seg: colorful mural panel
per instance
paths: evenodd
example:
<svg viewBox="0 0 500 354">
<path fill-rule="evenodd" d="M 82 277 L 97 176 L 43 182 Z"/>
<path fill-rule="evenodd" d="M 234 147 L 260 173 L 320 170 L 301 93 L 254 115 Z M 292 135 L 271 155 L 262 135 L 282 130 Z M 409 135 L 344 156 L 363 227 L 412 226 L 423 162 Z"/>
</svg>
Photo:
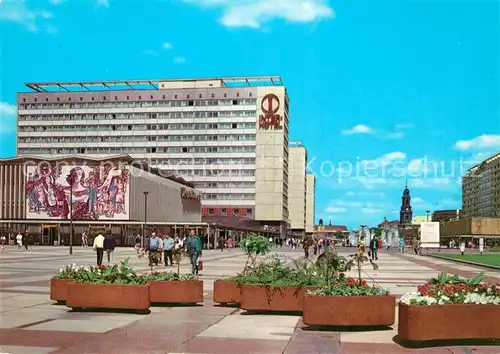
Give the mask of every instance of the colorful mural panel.
<svg viewBox="0 0 500 354">
<path fill-rule="evenodd" d="M 26 200 L 26 218 L 31 219 L 69 219 L 71 209 L 73 220 L 127 220 L 129 216 L 129 171 L 125 167 L 119 168 L 107 165 L 94 166 L 78 165 L 64 165 L 44 163 L 37 166 L 27 166 Z M 70 180 L 74 180 L 72 189 Z"/>
</svg>

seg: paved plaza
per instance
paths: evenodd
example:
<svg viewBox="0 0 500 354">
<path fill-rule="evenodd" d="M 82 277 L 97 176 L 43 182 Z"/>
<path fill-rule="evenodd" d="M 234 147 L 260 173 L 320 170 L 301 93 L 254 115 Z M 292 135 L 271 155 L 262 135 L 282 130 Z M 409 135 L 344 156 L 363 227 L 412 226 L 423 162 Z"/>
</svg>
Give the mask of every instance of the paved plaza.
<svg viewBox="0 0 500 354">
<path fill-rule="evenodd" d="M 414 349 L 403 348 L 394 342 L 397 324 L 390 329 L 375 331 L 350 332 L 312 331 L 305 327 L 298 316 L 248 315 L 236 308 L 215 307 L 212 300 L 213 281 L 219 278 L 234 275 L 243 268 L 246 258 L 240 251 L 205 251 L 204 256 L 205 268 L 201 277 L 204 281 L 205 302 L 203 306 L 191 307 L 152 307 L 149 315 L 103 312 L 73 312 L 65 306 L 55 305 L 49 298 L 49 279 L 63 266 L 70 263 L 87 265 L 95 263 L 95 253 L 89 248 L 75 247 L 74 255 L 70 256 L 66 247 L 41 247 L 19 252 L 15 246 L 0 252 L 0 267 L 1 290 L 0 353 L 38 354 L 53 353 L 202 353 L 210 354 L 217 353 L 239 354 L 248 353 L 272 354 L 337 353 L 499 353 L 499 347 L 458 347 Z M 410 291 L 414 291 L 416 286 L 443 271 L 469 277 L 482 270 L 475 267 L 427 257 L 380 252 L 379 270 L 375 271 L 366 266 L 364 272 L 366 279 L 387 289 L 398 296 Z M 130 248 L 121 248 L 116 251 L 118 261 L 130 257 L 130 265 L 139 271 L 148 271 L 147 260 L 137 258 L 134 250 Z M 275 250 L 292 259 L 302 258 L 301 250 L 293 251 L 284 248 Z M 486 271 L 486 275 L 499 281 L 500 272 Z M 182 272 L 187 273 L 190 267 L 187 263 L 182 265 Z M 340 251 L 344 256 L 355 250 Z M 161 270 L 172 268 L 157 267 Z"/>
</svg>

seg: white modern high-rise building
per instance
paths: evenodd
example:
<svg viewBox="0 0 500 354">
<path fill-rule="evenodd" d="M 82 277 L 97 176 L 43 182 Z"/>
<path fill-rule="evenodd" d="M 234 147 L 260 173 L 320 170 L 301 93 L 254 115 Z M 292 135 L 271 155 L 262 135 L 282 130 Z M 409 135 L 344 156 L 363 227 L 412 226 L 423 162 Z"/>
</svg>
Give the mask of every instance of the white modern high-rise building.
<svg viewBox="0 0 500 354">
<path fill-rule="evenodd" d="M 306 179 L 306 220 L 306 233 L 314 233 L 315 217 L 315 198 L 316 182 L 316 178 L 314 174 L 307 174 Z"/>
<path fill-rule="evenodd" d="M 289 99 L 285 87 L 278 76 L 242 77 L 164 80 L 37 83 L 26 84 L 30 91 L 18 93 L 18 155 L 27 156 L 53 157 L 77 154 L 97 158 L 126 153 L 138 161 L 144 161 L 166 173 L 179 175 L 191 182 L 203 193 L 202 212 L 204 216 L 240 216 L 261 221 L 274 226 L 289 226 L 288 194 L 289 186 L 288 172 L 289 150 Z"/>
<path fill-rule="evenodd" d="M 306 228 L 306 209 L 307 189 L 306 175 L 307 155 L 307 151 L 304 145 L 299 142 L 294 142 L 289 144 L 289 186 L 288 191 L 289 211 L 291 227 L 292 231 L 304 232 Z"/>
</svg>

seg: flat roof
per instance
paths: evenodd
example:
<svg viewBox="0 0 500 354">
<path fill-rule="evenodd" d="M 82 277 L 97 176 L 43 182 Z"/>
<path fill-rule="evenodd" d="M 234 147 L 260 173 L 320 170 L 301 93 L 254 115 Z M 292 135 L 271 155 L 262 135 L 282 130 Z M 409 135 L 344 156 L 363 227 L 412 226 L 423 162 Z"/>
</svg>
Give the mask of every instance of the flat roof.
<svg viewBox="0 0 500 354">
<path fill-rule="evenodd" d="M 26 83 L 25 86 L 36 92 L 59 92 L 64 91 L 68 92 L 89 91 L 116 90 L 142 90 L 146 89 L 153 90 L 159 90 L 159 83 L 180 82 L 188 83 L 210 81 L 220 81 L 224 87 L 264 86 L 284 86 L 280 76 L 245 76 L 241 77 L 235 76 L 233 77 L 190 78 L 165 79 L 143 80 L 125 80 L 103 81 L 84 81 L 62 82 L 38 82 Z"/>
</svg>

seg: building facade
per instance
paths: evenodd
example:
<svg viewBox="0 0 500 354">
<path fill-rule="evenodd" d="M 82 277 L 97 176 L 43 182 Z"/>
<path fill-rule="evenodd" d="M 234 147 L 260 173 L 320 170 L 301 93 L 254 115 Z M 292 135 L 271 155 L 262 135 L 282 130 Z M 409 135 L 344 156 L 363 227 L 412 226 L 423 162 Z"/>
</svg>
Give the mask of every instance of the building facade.
<svg viewBox="0 0 500 354">
<path fill-rule="evenodd" d="M 437 210 L 433 212 L 431 219 L 431 221 L 436 222 L 445 222 L 461 218 L 462 214 L 461 215 L 461 210 L 457 209 L 459 210 Z"/>
<path fill-rule="evenodd" d="M 316 178 L 314 174 L 307 174 L 306 179 L 306 233 L 314 233 L 315 217 L 315 200 L 316 182 Z"/>
<path fill-rule="evenodd" d="M 500 217 L 500 153 L 497 154 L 487 159 L 481 163 L 471 168 L 462 180 L 462 217 L 466 218 L 473 217 Z"/>
<path fill-rule="evenodd" d="M 104 158 L 92 158 L 75 156 L 47 159 L 29 156 L 0 160 L 0 225 L 16 225 L 16 232 L 28 230 L 30 234 L 41 235 L 39 244 L 54 244 L 56 234 L 60 243 L 61 234 L 69 234 L 69 223 L 74 223 L 79 234 L 93 225 L 97 227 L 105 225 L 110 228 L 114 225 L 121 230 L 125 225 L 136 226 L 135 230 L 141 230 L 146 223 L 202 225 L 201 206 L 201 193 L 192 188 L 188 183 L 176 180 L 142 164 L 136 164 L 130 156 L 123 155 Z"/>
<path fill-rule="evenodd" d="M 291 228 L 293 232 L 305 232 L 307 217 L 306 209 L 307 203 L 307 181 L 306 177 L 307 151 L 305 147 L 300 143 L 291 143 L 289 147 L 289 184 L 288 193 L 289 211 Z"/>
<path fill-rule="evenodd" d="M 73 154 L 84 154 L 97 159 L 112 154 L 128 154 L 135 160 L 144 161 L 166 173 L 178 175 L 193 183 L 202 194 L 202 214 L 206 216 L 235 216 L 262 221 L 267 224 L 286 229 L 289 217 L 288 204 L 288 187 L 289 101 L 286 89 L 280 77 L 257 77 L 140 81 L 26 84 L 33 92 L 18 93 L 18 156 L 34 155 L 49 158 Z"/>
</svg>

